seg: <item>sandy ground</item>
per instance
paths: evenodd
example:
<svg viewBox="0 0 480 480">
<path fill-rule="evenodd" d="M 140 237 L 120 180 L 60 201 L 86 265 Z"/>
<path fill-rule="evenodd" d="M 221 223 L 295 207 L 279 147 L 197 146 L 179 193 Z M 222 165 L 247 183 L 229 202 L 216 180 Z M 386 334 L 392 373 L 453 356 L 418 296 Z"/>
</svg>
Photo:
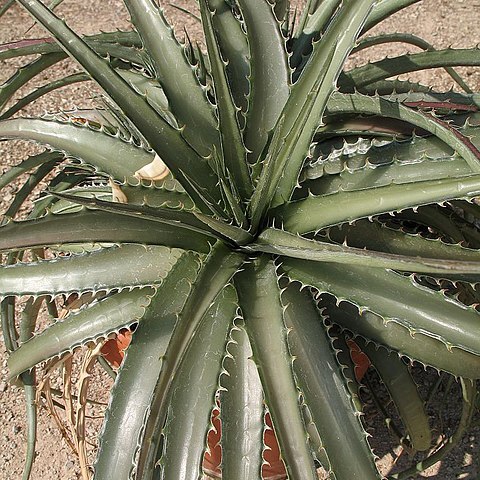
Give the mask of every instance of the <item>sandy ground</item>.
<svg viewBox="0 0 480 480">
<path fill-rule="evenodd" d="M 420 35 L 438 48 L 449 46 L 460 47 L 476 45 L 480 42 L 480 0 L 423 0 L 383 24 L 377 31 L 405 31 Z M 16 480 L 21 478 L 25 448 L 26 427 L 24 421 L 24 407 L 23 392 L 6 381 L 7 373 L 6 359 L 3 343 L 0 342 L 0 480 Z M 40 409 L 37 455 L 32 480 L 75 480 L 81 478 L 76 460 L 59 434 L 51 418 L 47 416 L 44 409 Z M 128 27 L 128 17 L 122 3 L 117 0 L 105 0 L 98 2 L 83 0 L 66 0 L 58 10 L 76 30 L 85 33 L 95 33 L 100 29 L 105 31 Z M 468 434 L 457 450 L 442 462 L 429 470 L 425 476 L 439 480 L 467 479 L 472 480 L 478 478 L 475 465 L 478 461 L 478 430 Z M 84 84 L 64 90 L 51 101 L 40 100 L 36 105 L 25 110 L 28 115 L 89 105 L 96 89 Z M 0 22 L 0 43 L 22 38 L 33 21 L 16 5 Z M 0 144 L 0 166 L 3 171 L 17 163 L 30 152 L 32 147 L 18 142 L 11 146 Z M 382 471 L 386 474 L 398 460 L 400 452 L 389 447 L 386 433 L 381 433 L 375 445 Z M 410 77 L 440 88 L 449 88 L 450 82 L 442 71 L 433 70 Z M 178 24 L 185 24 L 189 31 L 199 31 L 194 19 L 179 14 L 177 10 L 167 6 L 167 14 Z M 99 375 L 92 393 L 100 401 L 106 402 L 105 389 L 112 383 L 105 375 Z M 480 91 L 480 69 L 459 69 L 473 89 Z M 10 61 L 0 65 L 0 82 L 11 76 L 16 63 Z M 69 62 L 64 62 L 53 69 L 53 78 L 74 69 Z M 398 52 L 398 45 L 375 51 L 375 59 Z M 44 37 L 44 32 L 36 26 L 24 36 L 30 38 Z M 0 198 L 4 204 L 10 200 L 13 193 L 12 189 L 4 189 Z M 194 4 L 193 0 L 175 0 L 175 5 L 189 8 Z M 431 373 L 420 373 L 418 382 L 428 384 Z M 92 421 L 89 432 L 93 435 L 98 427 L 98 422 Z M 361 63 L 365 59 L 359 56 L 354 63 Z M 43 84 L 48 77 L 41 77 L 38 84 Z M 453 411 L 452 417 L 459 412 Z"/>
</svg>

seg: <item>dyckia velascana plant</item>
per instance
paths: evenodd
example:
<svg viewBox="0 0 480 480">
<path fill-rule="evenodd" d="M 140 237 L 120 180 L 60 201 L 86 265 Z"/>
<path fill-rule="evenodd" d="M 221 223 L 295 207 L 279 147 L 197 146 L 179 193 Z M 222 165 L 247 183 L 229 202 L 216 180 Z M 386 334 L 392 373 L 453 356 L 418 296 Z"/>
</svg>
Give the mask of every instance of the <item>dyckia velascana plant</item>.
<svg viewBox="0 0 480 480">
<path fill-rule="evenodd" d="M 85 388 L 74 423 L 84 479 L 197 479 L 201 473 L 213 407 L 220 406 L 222 474 L 225 479 L 260 479 L 265 459 L 266 412 L 271 418 L 288 479 L 315 480 L 320 464 L 336 480 L 380 478 L 361 418 L 351 345 L 364 351 L 390 393 L 403 426 L 403 443 L 414 451 L 425 451 L 424 464 L 391 478 L 403 478 L 437 460 L 463 435 L 475 410 L 476 380 L 480 375 L 479 258 L 480 136 L 479 99 L 451 67 L 480 65 L 479 49 L 435 49 L 423 40 L 408 34 L 369 35 L 371 28 L 417 0 L 307 0 L 303 12 L 293 12 L 288 0 L 198 0 L 205 44 L 179 43 L 155 0 L 124 0 L 134 29 L 80 37 L 39 0 L 17 0 L 56 41 L 31 40 L 0 46 L 0 59 L 38 54 L 0 87 L 0 138 L 32 140 L 46 149 L 20 163 L 0 177 L 0 188 L 31 172 L 5 213 L 0 229 L 2 326 L 9 357 L 10 376 L 25 387 L 31 424 L 25 478 L 29 477 L 34 455 L 36 366 L 61 367 L 68 384 L 73 350 L 88 350 L 82 373 L 85 381 L 98 358 L 109 369 L 100 353 L 106 339 L 128 328 L 134 334 L 118 371 L 100 437 L 95 465 L 87 465 L 83 435 Z M 424 404 L 410 373 L 411 360 L 452 375 L 461 383 L 464 403 L 458 430 L 430 455 L 432 436 Z M 105 94 L 101 107 L 35 118 L 13 115 L 30 102 L 58 87 L 87 80 L 96 82 Z M 392 41 L 415 45 L 423 50 L 345 70 L 350 53 Z M 83 71 L 54 81 L 13 102 L 19 87 L 69 55 L 82 67 Z M 441 93 L 395 76 L 438 66 L 446 69 L 460 88 Z M 15 217 L 34 188 L 42 181 L 48 184 L 26 219 Z M 44 330 L 36 331 L 40 307 L 47 306 L 53 321 Z M 65 407 L 72 416 L 71 398 L 64 394 Z"/>
</svg>

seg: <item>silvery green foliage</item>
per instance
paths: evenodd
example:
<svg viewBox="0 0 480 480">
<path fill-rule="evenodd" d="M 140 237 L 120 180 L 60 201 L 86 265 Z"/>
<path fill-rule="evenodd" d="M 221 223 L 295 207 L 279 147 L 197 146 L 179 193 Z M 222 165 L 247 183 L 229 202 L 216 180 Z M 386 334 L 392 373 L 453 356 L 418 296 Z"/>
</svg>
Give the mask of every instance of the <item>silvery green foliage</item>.
<svg viewBox="0 0 480 480">
<path fill-rule="evenodd" d="M 223 478 L 259 479 L 264 461 L 265 411 L 271 416 L 288 477 L 295 480 L 315 479 L 320 464 L 337 480 L 380 478 L 360 417 L 361 408 L 350 350 L 358 347 L 368 355 L 396 405 L 408 448 L 426 452 L 423 464 L 391 478 L 404 478 L 438 460 L 459 440 L 471 421 L 480 367 L 479 303 L 480 121 L 478 98 L 451 67 L 479 65 L 479 49 L 435 50 L 423 40 L 405 33 L 370 37 L 369 29 L 416 0 L 309 0 L 295 23 L 288 0 L 198 0 L 206 50 L 187 40 L 182 45 L 154 0 L 125 0 L 134 29 L 80 37 L 52 12 L 38 0 L 17 0 L 56 41 L 29 40 L 0 47 L 0 59 L 38 55 L 0 87 L 0 138 L 29 140 L 45 146 L 44 152 L 26 159 L 0 177 L 0 188 L 9 185 L 26 172 L 30 175 L 7 210 L 0 230 L 2 322 L 11 378 L 23 383 L 28 399 L 35 395 L 34 367 L 85 345 L 92 345 L 127 327 L 135 332 L 117 377 L 103 425 L 93 479 L 196 479 L 200 476 L 214 404 L 220 403 Z M 434 454 L 428 455 L 432 440 L 428 417 L 407 363 L 413 360 L 455 376 L 462 385 L 464 406 L 457 432 Z M 93 79 L 105 92 L 104 107 L 36 118 L 12 116 L 35 99 L 65 85 Z M 386 59 L 346 71 L 344 65 L 351 52 L 393 40 L 419 46 L 425 51 Z M 432 67 L 444 67 L 464 92 L 442 92 L 391 77 Z M 13 102 L 20 87 L 69 55 L 83 68 L 81 72 L 54 81 Z M 42 303 L 52 308 L 73 294 L 87 299 L 85 306 L 35 335 L 35 324 Z M 48 186 L 25 220 L 15 217 L 35 186 L 46 179 Z M 29 477 L 33 459 L 35 432 L 31 427 L 25 477 Z M 20 295 L 29 299 L 16 320 L 15 306 Z M 29 402 L 28 416 L 35 425 L 35 402 Z"/>
</svg>

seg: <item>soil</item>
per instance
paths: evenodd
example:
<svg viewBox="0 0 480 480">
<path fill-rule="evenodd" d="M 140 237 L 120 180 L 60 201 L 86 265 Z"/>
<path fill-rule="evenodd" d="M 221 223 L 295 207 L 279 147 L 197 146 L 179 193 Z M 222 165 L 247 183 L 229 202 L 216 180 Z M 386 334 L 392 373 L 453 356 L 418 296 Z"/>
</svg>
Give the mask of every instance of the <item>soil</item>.
<svg viewBox="0 0 480 480">
<path fill-rule="evenodd" d="M 480 0 L 423 0 L 391 18 L 376 29 L 376 33 L 383 31 L 411 32 L 424 38 L 437 48 L 474 46 L 480 42 Z M 8 372 L 4 345 L 0 341 L 0 480 L 16 480 L 22 477 L 26 438 L 26 428 L 24 420 L 25 405 L 22 390 L 8 383 L 7 378 Z M 81 478 L 77 460 L 59 433 L 53 421 L 44 408 L 40 408 L 39 427 L 36 450 L 37 455 L 31 480 L 76 480 Z M 104 0 L 97 2 L 82 0 L 65 0 L 57 10 L 75 30 L 84 34 L 128 28 L 128 16 L 122 2 L 118 0 Z M 478 478 L 477 469 L 480 433 L 478 429 L 469 433 L 454 452 L 418 478 L 426 477 L 441 480 L 467 479 L 472 480 Z M 80 84 L 60 90 L 56 95 L 41 100 L 24 110 L 23 115 L 41 114 L 45 111 L 68 110 L 76 107 L 95 104 L 96 89 L 88 84 Z M 38 26 L 31 28 L 33 22 L 20 6 L 16 5 L 0 21 L 0 43 L 22 38 L 37 38 L 47 36 Z M 374 445 L 381 471 L 386 475 L 398 463 L 403 463 L 407 454 L 391 447 L 388 432 L 373 416 L 368 417 L 372 400 L 366 396 L 366 419 L 376 431 Z M 32 152 L 35 147 L 23 142 L 9 142 L 9 144 L 0 143 L 0 167 L 4 172 Z M 166 13 L 176 26 L 182 25 L 178 32 L 183 32 L 183 24 L 194 37 L 200 33 L 196 20 L 167 4 Z M 431 70 L 410 77 L 440 89 L 452 87 L 449 77 L 442 70 Z M 106 403 L 111 380 L 98 371 L 90 395 L 101 403 Z M 473 90 L 480 91 L 480 69 L 463 68 L 459 70 Z M 54 68 L 49 75 L 38 79 L 39 85 L 75 69 L 71 62 L 65 61 Z M 426 389 L 436 377 L 436 372 L 424 371 L 417 368 L 417 382 Z M 15 60 L 1 63 L 0 82 L 8 78 L 17 66 Z M 383 47 L 374 51 L 375 59 L 398 52 L 398 45 L 393 45 L 387 49 Z M 2 192 L 0 213 L 5 210 L 5 205 L 11 200 L 14 190 L 8 186 Z M 195 0 L 174 0 L 175 5 L 195 10 Z M 87 429 L 93 438 L 101 420 L 92 419 Z M 446 418 L 454 424 L 458 414 L 458 406 L 446 412 Z M 88 411 L 89 416 L 100 416 L 104 408 L 100 405 Z M 352 63 L 363 63 L 366 57 L 359 54 Z M 53 385 L 61 388 L 61 378 L 53 377 Z M 24 95 L 36 83 L 32 82 L 28 89 L 19 93 Z"/>
</svg>

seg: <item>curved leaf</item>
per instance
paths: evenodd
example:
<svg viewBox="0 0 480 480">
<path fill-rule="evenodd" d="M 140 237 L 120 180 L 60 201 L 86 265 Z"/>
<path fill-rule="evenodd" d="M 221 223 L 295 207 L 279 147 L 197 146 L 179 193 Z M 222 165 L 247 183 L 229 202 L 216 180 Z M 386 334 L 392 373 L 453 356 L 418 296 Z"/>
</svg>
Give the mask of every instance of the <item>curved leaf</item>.
<svg viewBox="0 0 480 480">
<path fill-rule="evenodd" d="M 0 110 L 4 108 L 7 103 L 14 94 L 30 80 L 50 67 L 65 58 L 64 53 L 53 53 L 49 54 L 43 55 L 17 70 L 14 75 L 7 79 L 4 83 L 0 85 Z"/>
<path fill-rule="evenodd" d="M 15 5 L 15 0 L 6 0 L 4 4 L 1 8 L 0 11 L 0 18 L 14 3 Z"/>
<path fill-rule="evenodd" d="M 393 184 L 376 188 L 371 188 L 350 192 L 340 192 L 324 196 L 314 196 L 285 205 L 275 210 L 273 214 L 275 218 L 283 222 L 285 229 L 291 232 L 305 233 L 318 230 L 333 225 L 392 211 L 415 207 L 430 203 L 439 203 L 449 200 L 464 198 L 472 198 L 480 194 L 480 175 L 471 175 L 457 179 L 447 179 L 435 181 L 423 181 L 397 185 Z"/>
<path fill-rule="evenodd" d="M 296 357 L 293 365 L 299 385 L 305 398 L 305 402 L 311 413 L 322 442 L 317 448 L 325 450 L 330 465 L 323 465 L 339 479 L 350 478 L 358 480 L 380 478 L 374 462 L 374 458 L 367 441 L 367 434 L 363 428 L 359 416 L 346 385 L 346 381 L 331 346 L 324 326 L 311 297 L 306 291 L 300 291 L 297 285 L 289 284 L 282 294 L 283 301 L 286 306 L 285 315 L 286 326 L 289 330 L 288 339 L 292 354 Z"/>
<path fill-rule="evenodd" d="M 35 50 L 39 50 L 41 56 L 24 66 L 19 68 L 15 73 L 0 86 L 0 111 L 21 87 L 22 88 L 26 83 L 52 66 L 65 59 L 68 56 L 63 52 L 59 46 L 53 43 L 48 42 L 43 44 L 17 48 L 11 48 L 16 44 L 11 45 L 7 44 L 8 50 L 1 51 L 0 45 L 0 60 L 6 58 L 14 57 L 18 54 L 36 53 Z M 90 42 L 91 46 L 99 54 L 113 59 L 118 58 L 140 65 L 144 63 L 142 54 L 136 49 L 110 43 L 105 44 L 96 42 Z"/>
<path fill-rule="evenodd" d="M 198 204 L 199 208 L 210 209 L 202 198 L 219 198 L 219 193 L 216 187 L 216 178 L 212 171 L 201 158 L 185 141 L 180 130 L 176 129 L 163 119 L 145 99 L 138 94 L 134 90 L 105 60 L 100 57 L 77 35 L 62 21 L 38 0 L 18 0 L 40 24 L 52 34 L 70 56 L 72 56 L 111 97 L 124 113 L 141 132 L 150 145 L 168 166 L 174 175 L 182 184 L 185 189 Z M 205 190 L 200 196 L 197 189 L 193 188 L 189 178 L 193 178 Z"/>
<path fill-rule="evenodd" d="M 379 35 L 365 38 L 360 41 L 352 52 L 355 53 L 366 48 L 376 45 L 382 45 L 386 43 L 397 42 L 404 43 L 417 46 L 423 50 L 436 50 L 431 44 L 420 37 L 412 34 L 400 33 L 394 33 L 381 34 Z M 472 91 L 457 72 L 452 67 L 445 67 L 445 70 L 450 76 L 465 92 L 472 93 Z"/>
<path fill-rule="evenodd" d="M 103 242 L 110 243 L 137 243 L 151 245 L 164 245 L 197 251 L 205 253 L 209 251 L 209 242 L 213 238 L 196 233 L 186 236 L 184 230 L 171 225 L 163 224 L 153 221 L 105 212 L 88 210 L 70 214 L 50 214 L 38 219 L 19 222 L 11 221 L 0 229 L 0 251 L 17 250 L 32 247 L 73 243 Z"/>
<path fill-rule="evenodd" d="M 114 136 L 101 130 L 95 130 L 88 126 L 81 126 L 77 124 L 39 119 L 18 118 L 0 122 L 0 137 L 31 140 L 48 145 L 62 152 L 66 152 L 71 156 L 81 159 L 86 163 L 95 167 L 99 172 L 110 176 L 119 181 L 123 181 L 127 178 L 134 179 L 133 174 L 138 170 L 153 160 L 153 153 L 135 145 L 133 142 L 122 139 L 118 136 Z"/>
<path fill-rule="evenodd" d="M 429 425 L 429 420 L 425 410 L 424 401 L 420 398 L 418 390 L 407 366 L 399 356 L 395 353 L 388 352 L 384 349 L 380 348 L 375 348 L 373 344 L 364 344 L 363 341 L 360 345 L 362 350 L 369 358 L 387 388 L 399 414 L 400 418 L 406 429 L 412 448 L 418 451 L 424 451 L 429 449 L 431 445 L 432 437 Z"/>
<path fill-rule="evenodd" d="M 195 70 L 188 62 L 182 47 L 177 41 L 170 26 L 167 22 L 158 6 L 151 0 L 124 0 L 130 13 L 132 22 L 135 26 L 154 65 L 157 78 L 165 92 L 171 106 L 172 110 L 180 124 L 185 126 L 182 132 L 187 141 L 204 157 L 210 153 L 213 144 L 218 145 L 219 139 L 213 109 L 206 96 L 203 88 L 195 75 Z"/>
<path fill-rule="evenodd" d="M 77 313 L 69 315 L 65 320 L 60 320 L 50 326 L 24 343 L 10 355 L 8 363 L 11 379 L 23 372 L 29 370 L 42 361 L 70 352 L 90 341 L 96 341 L 105 337 L 109 334 L 138 321 L 143 315 L 155 292 L 154 288 L 150 287 L 121 292 L 91 305 Z"/>
<path fill-rule="evenodd" d="M 333 94 L 327 107 L 330 113 L 337 114 L 357 114 L 378 115 L 389 118 L 399 119 L 426 130 L 439 138 L 461 155 L 469 165 L 473 172 L 480 172 L 480 151 L 471 141 L 468 137 L 462 134 L 448 123 L 439 119 L 433 115 L 428 114 L 416 111 L 397 102 L 392 102 L 380 97 L 371 97 L 359 94 L 344 94 L 337 93 Z"/>
<path fill-rule="evenodd" d="M 232 285 L 227 285 L 219 294 L 205 313 L 195 334 L 197 341 L 192 341 L 184 356 L 179 369 L 172 384 L 172 393 L 165 425 L 162 431 L 164 439 L 159 463 L 161 474 L 165 478 L 181 478 L 187 480 L 196 480 L 201 476 L 203 455 L 206 447 L 206 439 L 212 407 L 213 406 L 229 331 L 238 306 L 235 290 Z"/>
<path fill-rule="evenodd" d="M 0 189 L 12 182 L 21 175 L 29 171 L 39 167 L 43 164 L 50 161 L 55 160 L 60 160 L 64 156 L 56 152 L 45 151 L 41 153 L 36 155 L 30 156 L 19 164 L 14 166 L 8 170 L 0 176 Z"/>
<path fill-rule="evenodd" d="M 340 88 L 353 89 L 357 89 L 387 78 L 415 71 L 433 68 L 459 66 L 479 66 L 480 64 L 478 49 L 443 49 L 445 50 L 429 51 L 405 55 L 389 58 L 363 66 L 355 68 L 345 74 L 341 79 L 339 84 Z"/>
<path fill-rule="evenodd" d="M 27 39 L 0 45 L 0 60 L 36 54 L 44 54 L 58 52 L 62 52 L 61 47 L 55 42 L 53 38 L 38 38 L 36 39 Z M 91 43 L 97 46 L 102 43 L 114 44 L 118 44 L 123 46 L 141 48 L 142 44 L 136 31 L 117 31 L 111 32 L 104 32 L 99 34 L 87 35 L 83 37 L 87 43 Z M 128 57 L 123 60 L 129 60 Z"/>
<path fill-rule="evenodd" d="M 387 480 L 406 480 L 419 472 L 424 470 L 437 463 L 456 447 L 464 436 L 467 430 L 471 425 L 472 419 L 476 410 L 478 395 L 478 391 L 475 382 L 465 379 L 460 379 L 462 391 L 463 402 L 461 415 L 458 426 L 454 433 L 444 441 L 441 447 L 437 449 L 434 453 L 424 459 L 413 466 L 399 473 L 389 476 Z"/>
<path fill-rule="evenodd" d="M 24 203 L 38 184 L 48 175 L 53 171 L 60 161 L 54 158 L 54 159 L 48 161 L 39 167 L 36 171 L 31 173 L 26 181 L 16 193 L 13 200 L 6 211 L 4 212 L 5 218 L 14 218 Z M 5 222 L 0 222 L 1 224 Z"/>
<path fill-rule="evenodd" d="M 317 480 L 317 476 L 309 447 L 306 427 L 303 421 L 298 390 L 293 377 L 292 365 L 293 359 L 287 345 L 287 331 L 284 320 L 276 269 L 269 257 L 263 256 L 244 266 L 244 270 L 234 278 L 240 301 L 240 305 L 245 321 L 245 327 L 251 343 L 253 354 L 253 359 L 257 365 L 265 395 L 265 399 L 271 413 L 273 424 L 288 474 L 293 478 Z"/>
<path fill-rule="evenodd" d="M 442 293 L 433 291 L 414 283 L 411 279 L 389 271 L 365 267 L 345 266 L 339 267 L 333 264 L 317 264 L 300 260 L 287 259 L 281 265 L 291 278 L 312 286 L 322 292 L 332 293 L 337 299 L 351 302 L 362 312 L 361 317 L 367 319 L 352 324 L 353 317 L 345 316 L 345 322 L 342 316 L 347 307 L 335 311 L 335 321 L 342 325 L 359 333 L 364 332 L 367 338 L 375 339 L 375 335 L 384 335 L 390 346 L 413 358 L 465 377 L 477 378 L 480 370 L 479 314 L 473 308 L 467 307 L 445 297 Z M 329 308 L 327 314 L 332 315 Z"/>
<path fill-rule="evenodd" d="M 222 458 L 222 474 L 225 478 L 243 480 L 256 480 L 260 478 L 262 465 L 263 436 L 264 422 L 263 390 L 255 363 L 252 360 L 252 351 L 245 328 L 244 322 L 236 320 L 230 334 L 230 338 L 227 347 L 227 354 L 223 362 L 224 372 L 220 379 L 221 386 L 220 397 L 220 410 L 222 434 L 221 438 Z"/>
<path fill-rule="evenodd" d="M 272 5 L 266 0 L 239 0 L 238 4 L 245 24 L 250 52 L 250 81 L 249 104 L 246 119 L 245 143 L 250 153 L 249 163 L 256 164 L 267 142 L 269 133 L 276 125 L 290 92 L 290 72 L 285 47 L 285 43 L 279 23 L 275 16 Z"/>
<path fill-rule="evenodd" d="M 56 294 L 72 292 L 97 291 L 155 285 L 162 282 L 165 277 L 182 253 L 180 249 L 170 249 L 166 247 L 134 245 L 125 245 L 92 253 L 25 264 L 18 264 L 1 267 L 0 272 L 0 296 L 19 295 L 29 295 Z"/>
<path fill-rule="evenodd" d="M 196 256 L 185 253 L 176 263 L 157 291 L 136 329 L 134 333 L 115 383 L 110 404 L 105 416 L 94 472 L 95 480 L 111 477 L 121 480 L 129 480 L 136 465 L 136 458 L 141 440 L 143 427 L 146 420 L 154 393 L 156 383 L 162 367 L 166 350 L 179 313 L 182 309 L 197 275 L 198 267 Z"/>
<path fill-rule="evenodd" d="M 32 92 L 19 100 L 1 115 L 0 116 L 0 120 L 6 119 L 11 117 L 16 113 L 29 104 L 33 102 L 42 96 L 60 88 L 77 83 L 90 80 L 90 78 L 87 74 L 81 73 L 76 73 L 54 81 L 40 87 L 36 89 Z"/>
<path fill-rule="evenodd" d="M 405 140 L 393 141 L 385 141 L 361 139 L 353 144 L 347 142 L 339 149 L 332 147 L 328 154 L 319 153 L 319 158 L 306 167 L 302 175 L 304 179 L 301 183 L 301 189 L 295 192 L 296 197 L 305 196 L 307 190 L 316 195 L 326 195 L 342 191 L 360 190 L 367 187 L 379 187 L 393 183 L 400 184 L 418 181 L 436 180 L 448 178 L 457 178 L 469 175 L 472 170 L 465 160 L 458 155 L 441 140 L 434 136 L 425 138 L 419 137 Z M 469 137 L 479 146 L 480 130 L 476 128 L 468 131 Z M 318 156 L 316 151 L 313 156 Z"/>
<path fill-rule="evenodd" d="M 411 256 L 386 253 L 351 247 L 346 245 L 339 245 L 307 239 L 278 229 L 270 228 L 263 231 L 258 237 L 256 243 L 249 244 L 249 248 L 257 252 L 263 252 L 319 262 L 330 262 L 351 265 L 364 265 L 370 267 L 378 267 L 387 269 L 431 273 L 446 274 L 450 276 L 469 274 L 476 275 L 480 280 L 480 255 L 478 251 L 465 249 L 452 249 L 452 257 L 437 258 L 424 256 L 420 256 L 417 250 L 415 256 Z"/>
<path fill-rule="evenodd" d="M 172 381 L 191 343 L 196 337 L 196 333 L 205 314 L 211 305 L 231 279 L 244 260 L 243 255 L 230 251 L 222 244 L 217 242 L 209 256 L 204 260 L 197 280 L 187 301 L 180 315 L 165 355 L 165 362 L 159 377 L 152 404 L 152 414 L 148 419 L 145 425 L 145 435 L 138 463 L 137 479 L 148 479 L 152 473 L 156 459 L 157 449 L 161 440 L 160 434 L 168 411 L 168 400 L 171 389 Z"/>
<path fill-rule="evenodd" d="M 399 11 L 422 0 L 381 0 L 376 3 L 369 16 L 362 32 L 362 34 L 372 28 L 379 23 L 390 16 Z"/>
</svg>

